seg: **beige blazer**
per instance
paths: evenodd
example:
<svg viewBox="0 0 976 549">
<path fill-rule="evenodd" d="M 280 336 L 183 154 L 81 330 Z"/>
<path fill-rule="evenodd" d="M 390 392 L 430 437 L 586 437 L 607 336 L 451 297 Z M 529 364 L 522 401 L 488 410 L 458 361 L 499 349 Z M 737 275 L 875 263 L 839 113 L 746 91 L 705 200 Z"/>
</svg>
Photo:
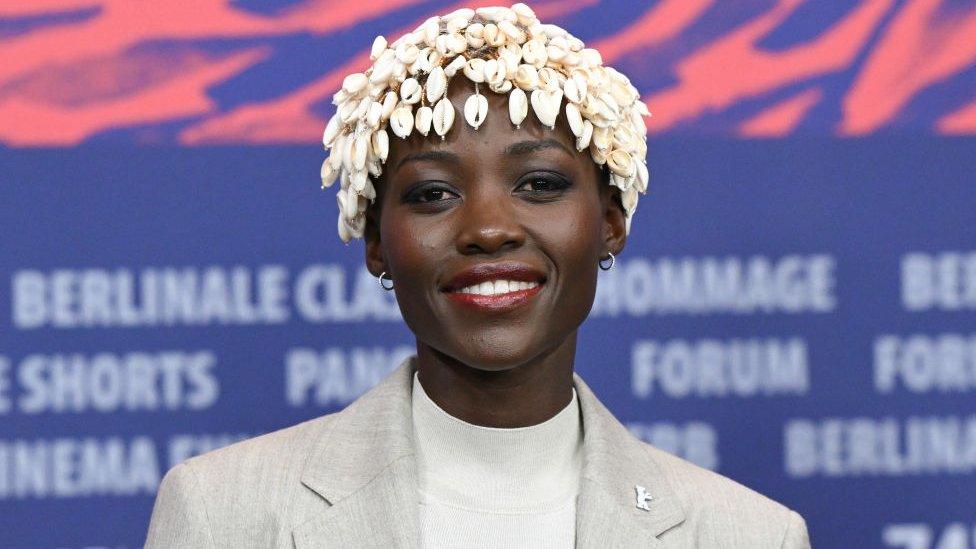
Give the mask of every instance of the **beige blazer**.
<svg viewBox="0 0 976 549">
<path fill-rule="evenodd" d="M 190 459 L 170 470 L 162 480 L 149 527 L 146 548 L 298 548 L 419 547 L 418 502 L 411 424 L 411 396 L 415 357 L 409 358 L 380 383 L 341 412 L 327 415 Z M 648 547 L 655 548 L 809 548 L 806 524 L 799 514 L 727 478 L 694 465 L 639 441 L 603 406 L 579 376 L 574 376 L 583 423 L 583 467 L 577 509 L 576 539 L 578 548 Z M 640 498 L 636 486 L 641 486 L 648 497 Z"/>
</svg>

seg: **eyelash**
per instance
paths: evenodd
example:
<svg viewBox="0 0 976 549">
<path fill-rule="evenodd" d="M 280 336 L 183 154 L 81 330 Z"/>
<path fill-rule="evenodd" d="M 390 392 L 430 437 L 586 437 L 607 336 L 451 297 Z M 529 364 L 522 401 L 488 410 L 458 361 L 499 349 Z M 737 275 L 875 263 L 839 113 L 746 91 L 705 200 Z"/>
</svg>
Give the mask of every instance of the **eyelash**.
<svg viewBox="0 0 976 549">
<path fill-rule="evenodd" d="M 570 181 L 556 174 L 544 172 L 542 173 L 535 173 L 522 178 L 515 188 L 517 193 L 520 188 L 532 183 L 543 182 L 548 184 L 550 188 L 541 190 L 532 191 L 530 190 L 525 192 L 537 195 L 550 195 L 561 192 L 572 185 Z M 444 201 L 439 199 L 427 200 L 421 200 L 429 193 L 445 193 L 456 194 L 444 184 L 421 184 L 408 192 L 404 198 L 404 201 L 410 203 L 426 204 Z M 550 196 L 546 196 L 543 198 L 550 198 Z"/>
</svg>

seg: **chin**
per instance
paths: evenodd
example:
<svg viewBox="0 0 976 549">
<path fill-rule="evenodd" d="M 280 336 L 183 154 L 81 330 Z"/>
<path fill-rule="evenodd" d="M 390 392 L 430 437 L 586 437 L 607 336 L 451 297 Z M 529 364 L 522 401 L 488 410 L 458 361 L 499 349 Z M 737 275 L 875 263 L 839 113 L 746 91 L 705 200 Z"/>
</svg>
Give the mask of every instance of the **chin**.
<svg viewBox="0 0 976 549">
<path fill-rule="evenodd" d="M 456 348 L 459 352 L 454 357 L 462 363 L 472 368 L 487 372 L 498 372 L 511 370 L 531 362 L 547 349 L 551 349 L 553 345 L 535 340 L 530 341 L 522 339 L 486 338 L 480 342 L 471 337 L 462 345 Z"/>
</svg>

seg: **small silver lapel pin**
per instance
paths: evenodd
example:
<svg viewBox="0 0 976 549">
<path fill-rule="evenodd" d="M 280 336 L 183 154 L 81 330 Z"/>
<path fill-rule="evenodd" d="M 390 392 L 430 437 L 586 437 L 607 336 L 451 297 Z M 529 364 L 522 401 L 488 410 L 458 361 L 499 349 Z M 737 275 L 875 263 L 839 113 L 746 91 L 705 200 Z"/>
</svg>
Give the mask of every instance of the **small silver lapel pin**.
<svg viewBox="0 0 976 549">
<path fill-rule="evenodd" d="M 651 511 L 647 503 L 653 499 L 651 495 L 646 493 L 646 489 L 639 485 L 635 485 L 636 495 L 636 508 L 642 509 L 646 511 Z"/>
</svg>

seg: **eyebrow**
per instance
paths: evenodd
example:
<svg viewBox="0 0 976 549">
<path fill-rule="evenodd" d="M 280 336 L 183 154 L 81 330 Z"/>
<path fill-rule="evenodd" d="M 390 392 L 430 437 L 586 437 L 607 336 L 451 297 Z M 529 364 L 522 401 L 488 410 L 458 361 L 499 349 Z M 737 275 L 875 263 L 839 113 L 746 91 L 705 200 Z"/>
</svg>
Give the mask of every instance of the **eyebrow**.
<svg viewBox="0 0 976 549">
<path fill-rule="evenodd" d="M 408 154 L 399 160 L 396 166 L 397 170 L 405 164 L 410 162 L 421 161 L 438 161 L 456 164 L 460 164 L 460 159 L 456 154 L 445 151 L 432 150 L 421 151 Z"/>
<path fill-rule="evenodd" d="M 560 149 L 572 156 L 572 152 L 562 143 L 552 138 L 547 139 L 533 140 L 528 140 L 513 144 L 509 146 L 505 149 L 504 154 L 508 156 L 517 155 L 523 155 L 543 150 L 555 148 Z"/>
</svg>

